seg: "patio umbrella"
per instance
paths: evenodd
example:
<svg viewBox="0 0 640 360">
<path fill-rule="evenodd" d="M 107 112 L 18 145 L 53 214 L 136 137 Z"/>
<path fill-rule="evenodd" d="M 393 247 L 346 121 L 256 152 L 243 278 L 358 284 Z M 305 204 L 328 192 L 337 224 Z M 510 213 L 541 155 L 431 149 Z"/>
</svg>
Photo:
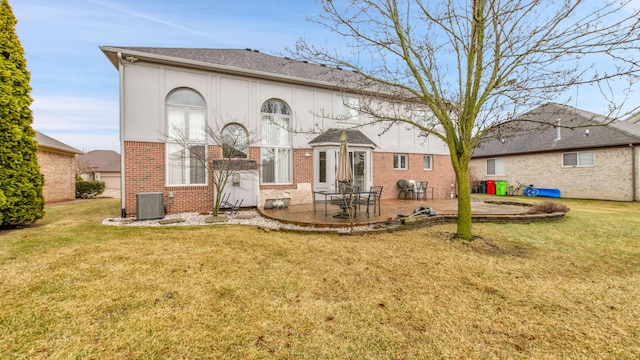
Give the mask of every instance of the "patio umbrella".
<svg viewBox="0 0 640 360">
<path fill-rule="evenodd" d="M 348 184 L 353 180 L 353 176 L 351 168 L 351 164 L 348 151 L 348 143 L 346 131 L 343 130 L 341 134 L 340 145 L 337 162 L 336 181 L 343 184 Z"/>
</svg>

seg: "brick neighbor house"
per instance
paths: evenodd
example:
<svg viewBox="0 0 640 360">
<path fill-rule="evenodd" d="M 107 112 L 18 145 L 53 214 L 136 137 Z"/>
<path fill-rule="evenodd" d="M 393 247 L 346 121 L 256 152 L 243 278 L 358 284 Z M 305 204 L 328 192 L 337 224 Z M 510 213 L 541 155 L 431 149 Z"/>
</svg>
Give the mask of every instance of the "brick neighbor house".
<svg viewBox="0 0 640 360">
<path fill-rule="evenodd" d="M 37 157 L 40 170 L 44 177 L 43 195 L 46 203 L 51 203 L 71 200 L 75 199 L 75 158 L 77 154 L 82 154 L 82 152 L 42 133 L 36 131 L 36 140 L 38 144 L 38 150 Z"/>
<path fill-rule="evenodd" d="M 639 196 L 640 182 L 640 125 L 625 121 L 613 121 L 600 115 L 563 105 L 551 103 L 534 109 L 518 117 L 521 121 L 500 127 L 486 136 L 484 140 L 475 150 L 470 164 L 471 172 L 476 180 L 506 180 L 510 186 L 516 186 L 519 181 L 526 185 L 531 184 L 543 188 L 556 188 L 561 190 L 561 197 L 626 201 L 637 201 Z"/>
<path fill-rule="evenodd" d="M 397 181 L 401 179 L 428 181 L 435 197 L 449 197 L 455 178 L 446 144 L 434 136 L 422 137 L 416 129 L 396 125 L 385 131 L 380 123 L 362 125 L 371 120 L 356 110 L 365 96 L 385 104 L 372 90 L 345 90 L 345 83 L 351 83 L 355 89 L 361 76 L 353 72 L 264 54 L 254 50 L 160 48 L 104 46 L 100 48 L 120 73 L 121 152 L 123 159 L 123 215 L 130 216 L 136 213 L 136 194 L 147 192 L 163 193 L 167 213 L 210 210 L 213 199 L 213 185 L 202 165 L 192 160 L 195 155 L 219 150 L 202 129 L 207 126 L 231 133 L 257 133 L 259 139 L 249 144 L 248 150 L 238 151 L 240 161 L 248 162 L 236 180 L 224 189 L 235 199 L 243 199 L 243 206 L 262 206 L 267 198 L 287 196 L 292 204 L 312 202 L 312 190 L 335 190 L 335 162 L 339 144 L 331 137 L 321 138 L 328 132 L 349 128 L 353 132 L 349 147 L 354 165 L 354 177 L 357 184 L 366 189 L 373 185 L 384 185 L 383 198 L 397 197 Z M 188 146 L 178 145 L 172 135 L 177 128 L 188 141 Z M 424 112 L 408 115 L 425 118 Z"/>
<path fill-rule="evenodd" d="M 86 181 L 101 181 L 105 183 L 105 189 L 116 190 L 120 190 L 121 186 L 121 155 L 112 150 L 93 150 L 84 154 L 78 155 L 76 159 L 81 178 Z"/>
</svg>

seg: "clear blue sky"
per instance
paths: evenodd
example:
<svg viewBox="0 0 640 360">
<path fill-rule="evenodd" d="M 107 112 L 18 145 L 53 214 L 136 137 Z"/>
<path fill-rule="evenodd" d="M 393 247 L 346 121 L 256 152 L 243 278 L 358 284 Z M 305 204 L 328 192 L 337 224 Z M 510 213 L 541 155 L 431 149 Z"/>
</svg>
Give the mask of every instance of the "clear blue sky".
<svg viewBox="0 0 640 360">
<path fill-rule="evenodd" d="M 321 27 L 305 20 L 308 16 L 316 16 L 320 10 L 313 0 L 172 0 L 9 0 L 18 21 L 17 32 L 26 54 L 28 69 L 31 73 L 34 121 L 33 128 L 76 148 L 85 151 L 100 149 L 120 150 L 118 136 L 118 73 L 99 49 L 100 45 L 131 46 L 227 48 L 252 48 L 268 53 L 283 53 L 286 47 L 293 47 L 297 39 L 303 37 L 317 44 L 339 49 L 341 40 Z M 592 94 L 581 92 L 576 106 L 597 113 L 604 113 L 606 104 L 598 101 L 599 94 L 594 90 Z M 636 107 L 640 102 L 640 94 L 636 94 Z M 640 7 L 640 0 L 634 0 L 636 7 Z"/>
</svg>

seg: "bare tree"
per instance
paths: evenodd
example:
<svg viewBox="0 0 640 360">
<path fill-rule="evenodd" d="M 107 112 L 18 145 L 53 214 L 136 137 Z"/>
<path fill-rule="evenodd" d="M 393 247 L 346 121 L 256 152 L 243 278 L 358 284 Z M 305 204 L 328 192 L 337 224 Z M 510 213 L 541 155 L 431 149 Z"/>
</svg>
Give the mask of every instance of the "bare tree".
<svg viewBox="0 0 640 360">
<path fill-rule="evenodd" d="M 208 124 L 204 126 L 203 133 L 199 136 L 201 143 L 194 143 L 193 138 L 181 127 L 170 128 L 170 135 L 166 136 L 168 141 L 177 145 L 183 150 L 171 155 L 169 160 L 183 162 L 188 159 L 193 169 L 202 169 L 193 171 L 192 176 L 204 178 L 205 171 L 213 186 L 214 196 L 212 207 L 212 213 L 215 217 L 219 214 L 225 188 L 234 177 L 240 175 L 243 171 L 248 170 L 249 160 L 249 147 L 258 141 L 257 131 L 248 131 L 241 123 L 231 122 L 221 127 L 217 123 L 213 126 Z M 208 143 L 213 145 L 210 149 L 206 148 Z"/>
<path fill-rule="evenodd" d="M 474 148 L 483 134 L 498 125 L 513 120 L 518 113 L 586 87 L 599 89 L 610 104 L 610 112 L 614 114 L 629 93 L 623 92 L 622 99 L 607 95 L 620 95 L 610 90 L 613 81 L 625 81 L 628 90 L 638 80 L 640 37 L 639 11 L 630 9 L 629 1 L 545 0 L 325 0 L 320 2 L 324 13 L 313 20 L 347 39 L 352 53 L 346 54 L 316 46 L 302 39 L 292 51 L 297 58 L 356 70 L 366 82 L 361 89 L 363 96 L 373 90 L 371 83 L 378 84 L 377 90 L 397 106 L 375 106 L 376 101 L 363 101 L 357 110 L 370 116 L 371 122 L 386 122 L 390 125 L 405 124 L 419 128 L 423 133 L 440 138 L 447 143 L 458 186 L 458 213 L 457 236 L 464 239 L 472 239 L 469 163 Z M 407 110 L 428 110 L 438 126 L 407 116 Z M 354 89 L 353 83 L 344 86 Z"/>
</svg>

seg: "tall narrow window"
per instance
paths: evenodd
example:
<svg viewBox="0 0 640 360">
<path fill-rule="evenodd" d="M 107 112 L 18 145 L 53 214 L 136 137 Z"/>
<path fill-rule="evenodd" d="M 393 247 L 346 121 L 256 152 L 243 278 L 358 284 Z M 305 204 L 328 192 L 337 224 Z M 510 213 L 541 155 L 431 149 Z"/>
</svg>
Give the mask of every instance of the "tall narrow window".
<svg viewBox="0 0 640 360">
<path fill-rule="evenodd" d="M 291 111 L 286 103 L 280 100 L 274 99 L 270 99 L 263 104 L 261 109 L 262 119 L 261 123 L 262 131 L 261 162 L 261 179 L 262 183 L 292 183 L 292 146 L 290 129 L 291 115 Z"/>
<path fill-rule="evenodd" d="M 320 151 L 319 154 L 319 159 L 318 163 L 319 165 L 318 174 L 318 178 L 320 183 L 326 183 L 327 181 L 327 152 L 325 151 Z"/>
<path fill-rule="evenodd" d="M 203 98 L 193 90 L 187 89 L 178 89 L 171 93 L 166 99 L 167 131 L 168 137 L 166 145 L 167 153 L 167 185 L 195 185 L 206 184 L 206 173 L 205 169 L 206 153 L 206 104 Z"/>
<path fill-rule="evenodd" d="M 423 169 L 426 170 L 432 170 L 432 155 L 424 155 L 423 158 Z"/>
</svg>

